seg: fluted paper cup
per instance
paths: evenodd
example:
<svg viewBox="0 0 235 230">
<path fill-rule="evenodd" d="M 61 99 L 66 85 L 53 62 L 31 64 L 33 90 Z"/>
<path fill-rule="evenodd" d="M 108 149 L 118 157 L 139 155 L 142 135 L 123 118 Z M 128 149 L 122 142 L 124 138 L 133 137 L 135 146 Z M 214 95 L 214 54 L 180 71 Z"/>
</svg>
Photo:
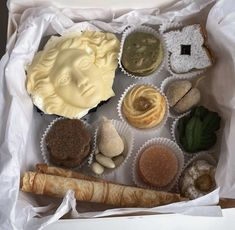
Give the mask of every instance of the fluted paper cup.
<svg viewBox="0 0 235 230">
<path fill-rule="evenodd" d="M 133 149 L 134 143 L 134 133 L 130 127 L 126 124 L 124 122 L 112 119 L 111 121 L 117 132 L 122 139 L 124 143 L 124 150 L 122 154 L 120 155 L 123 155 L 124 159 L 122 162 L 117 162 L 117 164 L 115 164 L 115 168 L 111 169 L 107 168 L 104 169 L 104 173 L 101 175 L 100 176 L 102 177 L 110 174 L 117 171 L 118 170 L 126 163 L 131 155 Z M 99 124 L 95 132 L 95 142 L 94 140 L 95 146 L 95 151 L 92 152 L 89 157 L 89 166 L 93 165 L 91 164 L 95 162 L 96 162 L 95 157 L 95 155 L 99 153 L 98 146 L 100 131 L 100 129 Z M 99 176 L 94 173 L 92 175 Z"/>
<path fill-rule="evenodd" d="M 42 153 L 43 160 L 46 164 L 50 165 L 54 165 L 50 160 L 50 154 L 47 148 L 46 143 L 46 138 L 47 134 L 48 134 L 55 123 L 60 120 L 67 119 L 69 118 L 67 118 L 60 117 L 55 119 L 48 125 L 48 126 L 44 132 L 41 138 L 40 143 L 41 155 Z M 91 134 L 91 142 L 90 153 L 94 152 L 94 132 L 91 126 L 86 121 L 82 120 L 80 120 L 90 132 Z M 74 170 L 79 169 L 84 166 L 87 162 L 88 161 L 88 157 L 86 157 L 81 163 L 81 164 L 73 168 Z"/>
<path fill-rule="evenodd" d="M 142 132 L 143 134 L 146 132 L 157 132 L 161 130 L 165 125 L 169 115 L 169 106 L 168 101 L 166 97 L 163 92 L 154 85 L 153 84 L 145 83 L 142 83 L 138 84 L 133 84 L 126 88 L 122 94 L 118 102 L 117 109 L 118 114 L 120 119 L 133 129 L 138 132 Z M 158 91 L 164 98 L 166 103 L 166 110 L 163 118 L 161 122 L 155 126 L 151 128 L 138 128 L 132 125 L 125 117 L 122 111 L 122 104 L 125 97 L 131 89 L 136 86 L 140 86 L 138 85 L 144 85 L 152 87 Z"/>
<path fill-rule="evenodd" d="M 182 171 L 181 175 L 178 180 L 177 185 L 177 192 L 180 193 L 181 189 L 181 187 L 182 181 L 185 175 L 185 170 L 189 168 L 194 162 L 201 160 L 203 160 L 207 162 L 211 165 L 215 167 L 215 169 L 217 165 L 217 161 L 213 156 L 213 152 L 209 151 L 203 151 L 205 152 L 196 153 L 195 156 L 190 159 L 185 165 Z M 192 193 L 194 193 L 193 191 L 192 189 Z M 197 197 L 196 195 L 193 196 Z M 194 177 L 196 176 L 195 174 Z M 196 179 L 195 177 L 194 179 Z"/>
<path fill-rule="evenodd" d="M 157 31 L 150 27 L 146 26 L 134 26 L 126 29 L 123 33 L 121 41 L 120 50 L 118 57 L 118 60 L 119 66 L 122 72 L 126 75 L 134 79 L 141 79 L 157 77 L 157 75 L 161 72 L 165 65 L 166 57 L 167 57 L 166 46 L 164 40 L 160 34 Z M 143 76 L 136 74 L 130 73 L 126 70 L 122 64 L 122 57 L 125 40 L 128 36 L 129 35 L 135 32 L 142 32 L 154 35 L 156 38 L 160 39 L 161 43 L 163 47 L 163 58 L 159 66 L 151 73 L 145 76 Z"/>
<path fill-rule="evenodd" d="M 177 128 L 178 123 L 180 119 L 184 117 L 189 115 L 190 113 L 190 111 L 185 114 L 184 114 L 173 120 L 170 130 L 170 131 L 173 141 L 175 141 L 179 146 L 182 150 L 185 156 L 186 160 L 190 160 L 191 159 L 197 154 L 206 152 L 211 151 L 215 151 L 216 146 L 213 146 L 211 149 L 207 150 L 198 151 L 193 153 L 185 151 L 181 144 L 180 144 L 178 131 Z"/>
<path fill-rule="evenodd" d="M 167 78 L 163 81 L 162 81 L 160 89 L 161 89 L 161 90 L 166 96 L 167 98 L 167 89 L 171 83 L 173 83 L 175 81 L 187 80 L 189 81 L 191 80 L 186 78 L 184 77 L 180 77 L 172 76 Z M 169 116 L 173 118 L 177 118 L 185 115 L 188 113 L 188 111 L 183 113 L 177 113 L 175 110 L 174 112 L 174 108 L 170 107 L 170 104 L 169 106 Z M 193 82 L 191 81 L 194 88 Z M 189 112 L 190 110 L 191 110 L 190 108 Z"/>
<path fill-rule="evenodd" d="M 166 138 L 152 138 L 144 143 L 140 148 L 135 156 L 132 167 L 132 175 L 133 181 L 137 186 L 150 189 L 154 189 L 162 191 L 170 191 L 174 186 L 178 180 L 178 179 L 181 174 L 182 170 L 184 166 L 184 157 L 183 153 L 177 144 L 171 140 Z M 147 148 L 155 144 L 158 145 L 164 146 L 172 150 L 176 157 L 178 162 L 178 168 L 176 176 L 173 179 L 168 185 L 163 187 L 159 187 L 151 186 L 147 184 L 140 178 L 138 170 L 138 162 L 141 155 Z"/>
</svg>

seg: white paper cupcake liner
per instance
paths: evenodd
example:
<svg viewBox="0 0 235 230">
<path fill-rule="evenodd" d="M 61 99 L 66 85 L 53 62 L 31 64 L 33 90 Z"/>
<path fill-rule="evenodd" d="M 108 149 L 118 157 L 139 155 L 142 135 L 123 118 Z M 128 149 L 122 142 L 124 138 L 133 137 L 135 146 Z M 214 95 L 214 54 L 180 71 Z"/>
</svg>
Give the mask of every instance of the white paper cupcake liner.
<svg viewBox="0 0 235 230">
<path fill-rule="evenodd" d="M 118 60 L 119 66 L 122 72 L 126 75 L 134 79 L 142 80 L 144 79 L 148 79 L 153 77 L 157 77 L 157 76 L 163 69 L 166 64 L 165 64 L 167 57 L 167 51 L 165 43 L 165 41 L 162 37 L 157 31 L 150 27 L 146 26 L 136 26 L 134 27 L 130 27 L 126 29 L 123 33 L 121 41 L 120 50 L 118 57 Z M 163 45 L 164 55 L 163 59 L 161 63 L 156 70 L 152 73 L 148 75 L 144 76 L 140 76 L 130 73 L 127 71 L 125 69 L 122 64 L 121 60 L 122 58 L 123 48 L 126 37 L 132 33 L 134 32 L 143 32 L 151 34 L 153 34 L 153 35 L 161 40 L 161 44 Z"/>
<path fill-rule="evenodd" d="M 50 130 L 56 122 L 60 120 L 66 119 L 68 118 L 60 117 L 55 119 L 48 125 L 48 126 L 44 132 L 41 138 L 40 142 L 40 146 L 41 152 L 43 159 L 44 162 L 49 165 L 53 165 L 58 166 L 54 164 L 50 161 L 50 155 L 47 149 L 46 144 L 46 137 Z M 93 153 L 95 149 L 93 148 L 95 147 L 94 142 L 94 132 L 91 126 L 85 121 L 84 120 L 80 120 L 90 132 L 91 134 L 92 139 L 91 140 L 91 145 L 90 154 L 92 154 Z M 81 163 L 81 164 L 76 167 L 73 168 L 73 170 L 79 169 L 83 167 L 87 162 L 89 157 L 89 154 Z"/>
<path fill-rule="evenodd" d="M 181 118 L 189 115 L 190 113 L 190 111 L 186 113 L 187 114 L 182 115 L 177 118 L 173 120 L 170 130 L 173 141 L 175 141 L 179 146 L 182 150 L 184 154 L 187 161 L 192 159 L 195 155 L 207 152 L 212 152 L 216 151 L 216 145 L 212 147 L 208 150 L 204 150 L 193 153 L 190 153 L 184 150 L 184 149 L 181 145 L 179 141 L 179 137 L 177 129 L 178 122 Z"/>
<path fill-rule="evenodd" d="M 149 189 L 154 189 L 162 191 L 169 191 L 174 187 L 180 176 L 183 168 L 184 166 L 184 156 L 182 151 L 177 144 L 169 139 L 165 138 L 152 138 L 144 143 L 140 148 L 134 158 L 132 168 L 132 177 L 134 184 L 140 187 L 146 188 Z M 175 177 L 171 182 L 170 184 L 164 187 L 157 187 L 151 186 L 142 181 L 140 177 L 139 178 L 138 167 L 138 161 L 141 154 L 146 148 L 151 146 L 155 144 L 165 146 L 171 149 L 175 154 L 177 158 L 178 162 L 178 169 L 177 173 Z"/>
<path fill-rule="evenodd" d="M 164 33 L 169 31 L 167 30 L 175 30 L 179 29 L 183 27 L 183 23 L 179 22 L 172 22 L 166 21 L 168 22 L 164 22 L 160 27 L 159 30 L 162 35 Z"/>
<path fill-rule="evenodd" d="M 167 88 L 169 85 L 170 84 L 175 81 L 182 80 L 191 80 L 189 79 L 188 79 L 182 76 L 180 77 L 173 76 L 169 77 L 162 81 L 160 88 L 162 92 L 166 95 Z M 183 116 L 187 114 L 187 112 L 182 113 L 180 114 L 174 111 L 174 109 L 169 106 L 169 116 L 173 118 L 177 118 Z M 192 81 L 191 81 L 193 85 L 194 88 L 194 85 Z"/>
<path fill-rule="evenodd" d="M 217 161 L 215 157 L 213 155 L 214 151 L 203 151 L 196 153 L 191 159 L 186 162 L 185 161 L 185 165 L 182 171 L 183 174 L 183 171 L 187 168 L 195 161 L 200 160 L 204 160 L 208 162 L 210 164 L 214 166 L 218 165 L 217 164 Z"/>
<path fill-rule="evenodd" d="M 167 50 L 165 66 L 168 71 L 169 71 L 171 75 L 178 77 L 183 77 L 186 79 L 191 79 L 203 73 L 207 70 L 207 68 L 198 70 L 195 69 L 185 73 L 178 73 L 174 72 L 171 68 L 170 61 L 170 52 L 168 52 L 169 48 L 167 44 L 166 38 L 163 34 L 170 31 L 179 30 L 184 27 L 182 23 L 172 22 L 168 22 L 170 23 L 163 24 L 160 28 L 161 33 L 164 40 L 164 44 L 165 44 Z"/>
<path fill-rule="evenodd" d="M 217 166 L 217 161 L 213 156 L 213 151 L 202 151 L 204 152 L 199 152 L 194 155 L 191 159 L 187 161 L 178 180 L 176 184 L 177 185 L 177 189 L 176 192 L 179 193 L 180 193 L 180 189 L 181 183 L 182 177 L 183 179 L 185 169 L 186 169 L 191 166 L 193 162 L 200 160 L 204 160 L 207 161 L 207 162 L 215 167 Z"/>
<path fill-rule="evenodd" d="M 118 166 L 112 169 L 105 168 L 104 173 L 100 175 L 98 175 L 92 172 L 93 175 L 97 177 L 98 176 L 103 177 L 115 172 L 119 169 L 127 162 L 132 153 L 132 152 L 134 145 L 134 134 L 132 130 L 130 129 L 128 125 L 123 122 L 117 120 L 113 120 L 113 118 L 111 121 L 116 130 L 121 138 L 125 140 L 124 147 L 125 145 L 123 153 L 124 159 Z M 96 154 L 96 148 L 97 150 L 98 148 L 97 144 L 98 146 L 99 131 L 99 127 L 97 127 L 95 133 L 94 140 L 95 148 L 94 146 L 95 151 L 92 152 L 92 154 L 90 154 L 88 162 L 88 163 L 90 167 L 92 163 L 95 162 L 95 156 L 98 152 L 98 150 Z"/>
<path fill-rule="evenodd" d="M 130 127 L 136 131 L 139 132 L 157 132 L 161 130 L 164 127 L 169 116 L 169 104 L 167 99 L 164 93 L 158 88 L 154 85 L 149 83 L 141 83 L 137 84 L 133 84 L 126 88 L 122 94 L 118 102 L 117 106 L 117 110 L 119 118 L 124 122 Z M 154 127 L 153 128 L 149 128 L 143 129 L 137 128 L 131 125 L 125 117 L 122 112 L 122 106 L 123 100 L 128 92 L 134 87 L 138 85 L 145 85 L 150 86 L 154 88 L 159 92 L 161 93 L 161 94 L 164 98 L 166 102 L 166 111 L 164 117 L 160 123 Z"/>
</svg>

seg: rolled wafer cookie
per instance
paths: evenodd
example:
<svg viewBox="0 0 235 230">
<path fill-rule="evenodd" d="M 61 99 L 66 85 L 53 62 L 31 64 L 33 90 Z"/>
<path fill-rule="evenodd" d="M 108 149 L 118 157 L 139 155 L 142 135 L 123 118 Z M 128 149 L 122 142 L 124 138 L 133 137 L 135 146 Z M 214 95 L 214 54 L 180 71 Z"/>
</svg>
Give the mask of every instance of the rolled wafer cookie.
<svg viewBox="0 0 235 230">
<path fill-rule="evenodd" d="M 184 201 L 185 199 L 178 194 L 162 192 L 121 185 L 104 182 L 98 182 L 64 177 L 44 174 L 32 172 L 26 172 L 21 179 L 21 190 L 25 192 L 29 192 L 37 194 L 46 195 L 63 198 L 68 190 L 73 190 L 75 193 L 75 198 L 80 201 L 94 202 L 108 204 L 120 207 L 145 207 L 145 208 L 158 206 L 167 204 L 175 202 Z"/>
<path fill-rule="evenodd" d="M 46 164 L 42 164 L 38 163 L 40 164 L 36 164 L 36 168 L 37 172 L 39 172 L 45 174 L 60 176 L 66 177 L 68 178 L 72 178 L 88 180 L 97 181 L 102 181 L 104 180 L 100 179 L 90 176 L 77 172 L 76 172 L 72 170 L 62 168 L 53 166 L 49 166 Z"/>
</svg>

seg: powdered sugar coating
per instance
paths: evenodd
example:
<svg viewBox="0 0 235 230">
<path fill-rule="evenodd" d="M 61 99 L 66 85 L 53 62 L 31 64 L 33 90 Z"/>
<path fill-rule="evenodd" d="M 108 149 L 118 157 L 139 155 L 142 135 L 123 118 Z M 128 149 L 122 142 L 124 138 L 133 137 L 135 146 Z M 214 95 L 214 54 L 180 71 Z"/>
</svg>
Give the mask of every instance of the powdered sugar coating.
<svg viewBox="0 0 235 230">
<path fill-rule="evenodd" d="M 191 199 L 194 199 L 202 196 L 207 194 L 208 192 L 201 191 L 195 187 L 195 182 L 201 175 L 208 174 L 214 181 L 215 167 L 204 160 L 199 160 L 195 162 L 192 165 L 185 170 L 184 175 L 181 179 L 181 191 L 183 195 Z"/>
<path fill-rule="evenodd" d="M 203 47 L 204 39 L 200 25 L 192 25 L 184 27 L 180 32 L 179 30 L 175 31 L 171 31 L 163 35 L 166 41 L 167 48 L 170 53 L 169 59 L 172 71 L 176 73 L 185 73 L 190 71 L 194 69 L 201 70 L 199 69 L 204 69 L 212 65 L 212 61 L 208 54 L 208 53 L 205 47 Z M 190 45 L 190 55 L 181 55 L 181 45 Z"/>
</svg>

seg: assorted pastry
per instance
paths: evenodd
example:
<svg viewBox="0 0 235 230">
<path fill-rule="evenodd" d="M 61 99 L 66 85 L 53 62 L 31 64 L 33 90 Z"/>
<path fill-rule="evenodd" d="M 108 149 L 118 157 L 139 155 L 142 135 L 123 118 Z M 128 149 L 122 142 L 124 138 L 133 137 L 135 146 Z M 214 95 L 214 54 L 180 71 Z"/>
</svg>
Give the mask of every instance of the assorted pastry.
<svg viewBox="0 0 235 230">
<path fill-rule="evenodd" d="M 91 131 L 87 128 L 83 122 L 78 119 L 59 119 L 53 123 L 44 137 L 45 141 L 46 149 L 49 155 L 49 158 L 52 163 L 56 165 L 72 168 L 80 165 L 89 154 L 91 150 L 92 140 Z"/>
<path fill-rule="evenodd" d="M 143 182 L 153 187 L 161 188 L 165 187 L 171 183 L 176 176 L 179 169 L 179 163 L 177 158 L 175 154 L 172 149 L 167 146 L 160 144 L 154 144 L 145 148 L 140 154 L 137 164 L 137 169 L 139 176 Z"/>
<path fill-rule="evenodd" d="M 125 39 L 122 51 L 121 62 L 122 67 L 129 73 L 134 75 L 143 77 L 149 75 L 159 68 L 163 61 L 164 57 L 164 50 L 162 42 L 160 38 L 149 32 L 138 31 L 134 31 L 127 35 Z"/>
<path fill-rule="evenodd" d="M 125 139 L 128 138 L 131 143 L 132 133 L 128 131 L 129 137 L 125 137 L 124 135 L 121 135 L 126 133 L 127 126 L 122 126 L 122 124 L 120 121 L 109 120 L 105 117 L 103 117 L 100 123 L 97 128 L 96 147 L 95 153 L 92 160 L 91 168 L 94 173 L 98 175 L 103 174 L 106 170 L 106 172 L 116 168 L 120 166 L 124 161 L 127 156 L 128 152 L 130 152 L 132 146 L 126 144 L 127 140 Z"/>
<path fill-rule="evenodd" d="M 169 67 L 173 73 L 179 74 L 183 74 L 188 73 L 194 71 L 203 70 L 213 65 L 213 60 L 210 49 L 206 45 L 206 32 L 203 27 L 199 23 L 194 25 L 186 26 L 178 30 L 174 30 L 164 33 L 164 36 L 168 52 L 169 58 Z"/>
<path fill-rule="evenodd" d="M 120 47 L 120 42 L 114 34 L 101 32 L 89 31 L 74 33 L 58 37 L 51 37 L 42 51 L 38 51 L 31 64 L 27 69 L 27 73 L 26 88 L 32 99 L 34 104 L 42 111 L 46 114 L 54 114 L 69 118 L 80 118 L 87 114 L 89 110 L 97 106 L 101 101 L 105 101 L 115 95 L 112 87 L 118 62 L 118 54 Z"/>
<path fill-rule="evenodd" d="M 176 80 L 169 84 L 166 89 L 166 97 L 167 97 L 170 108 L 172 108 L 174 112 L 180 114 L 184 113 L 188 111 L 197 105 L 200 101 L 201 95 L 199 89 L 193 86 L 191 82 L 187 80 Z"/>
<path fill-rule="evenodd" d="M 189 114 L 180 118 L 177 124 L 176 131 L 178 136 L 178 140 L 180 145 L 183 149 L 185 151 L 189 153 L 195 153 L 199 151 L 208 150 L 216 144 L 217 138 L 216 131 L 218 131 L 220 127 L 220 123 L 221 119 L 217 112 L 213 112 L 202 106 L 194 108 Z"/>
<path fill-rule="evenodd" d="M 212 191 L 216 188 L 215 175 L 215 166 L 211 164 L 205 160 L 196 160 L 187 167 L 184 171 L 181 177 L 179 185 L 181 195 L 190 199 L 194 199 L 205 195 Z"/>
<path fill-rule="evenodd" d="M 157 89 L 154 86 L 145 84 L 140 84 L 132 87 L 126 94 L 123 99 L 121 107 L 121 112 L 123 116 L 131 126 L 140 129 L 146 129 L 155 127 L 163 121 L 166 116 L 168 108 L 167 107 L 167 102 L 165 96 Z"/>
<path fill-rule="evenodd" d="M 126 34 L 122 48 L 115 34 L 103 32 L 85 31 L 66 35 L 59 37 L 51 37 L 42 51 L 38 52 L 27 70 L 26 88 L 35 106 L 45 114 L 54 114 L 64 117 L 52 123 L 43 139 L 49 159 L 49 163 L 55 165 L 38 164 L 35 172 L 25 172 L 21 180 L 21 191 L 58 197 L 63 197 L 69 189 L 75 190 L 75 198 L 80 201 L 94 202 L 108 204 L 118 207 L 152 207 L 195 198 L 202 196 L 215 189 L 216 185 L 214 177 L 216 167 L 203 160 L 195 161 L 186 168 L 181 176 L 179 184 L 181 195 L 164 191 L 166 187 L 176 182 L 183 167 L 175 150 L 166 145 L 155 143 L 143 149 L 139 154 L 136 166 L 136 172 L 141 181 L 150 187 L 156 188 L 152 190 L 118 184 L 88 175 L 71 169 L 88 163 L 88 157 L 92 156 L 89 168 L 93 175 L 98 176 L 116 169 L 123 164 L 131 152 L 133 143 L 133 131 L 143 132 L 143 138 L 138 138 L 140 142 L 145 138 L 145 130 L 164 126 L 168 115 L 168 104 L 173 111 L 178 114 L 189 113 L 178 120 L 176 128 L 177 137 L 176 141 L 185 153 L 196 153 L 203 150 L 208 150 L 215 145 L 221 119 L 217 112 L 213 112 L 202 106 L 198 106 L 201 98 L 201 92 L 188 80 L 177 79 L 167 86 L 165 94 L 152 85 L 145 81 L 144 77 L 150 75 L 159 69 L 164 61 L 165 50 L 162 39 L 154 33 L 142 30 L 136 30 Z M 209 49 L 205 46 L 206 38 L 201 25 L 191 25 L 178 30 L 169 30 L 163 34 L 169 56 L 169 64 L 171 71 L 177 75 L 205 69 L 211 66 L 213 62 Z M 94 143 L 92 132 L 86 123 L 78 119 L 87 114 L 91 109 L 95 109 L 100 102 L 105 101 L 114 96 L 113 86 L 119 51 L 121 66 L 130 75 L 143 77 L 143 82 L 131 86 L 125 91 L 119 102 L 118 107 L 120 117 L 131 131 L 124 134 L 114 121 L 104 118 L 99 122 Z M 91 147 L 96 143 L 95 150 Z"/>
<path fill-rule="evenodd" d="M 49 196 L 63 198 L 68 190 L 73 190 L 75 194 L 75 198 L 79 201 L 93 202 L 98 203 L 108 204 L 112 205 L 116 207 L 139 207 L 148 208 L 167 204 L 187 200 L 187 199 L 182 197 L 178 194 L 152 190 L 145 189 L 123 185 L 113 183 L 105 181 L 100 181 L 89 179 L 80 178 L 81 175 L 77 176 L 77 172 L 76 174 L 72 173 L 74 172 L 61 170 L 57 168 L 55 173 L 51 169 L 49 174 L 42 172 L 33 172 L 31 171 L 25 172 L 21 179 L 20 187 L 22 191 L 36 194 L 41 195 L 47 195 Z M 62 172 L 58 175 L 57 171 Z M 71 177 L 67 175 L 70 173 Z M 65 173 L 65 176 L 62 174 Z"/>
</svg>

